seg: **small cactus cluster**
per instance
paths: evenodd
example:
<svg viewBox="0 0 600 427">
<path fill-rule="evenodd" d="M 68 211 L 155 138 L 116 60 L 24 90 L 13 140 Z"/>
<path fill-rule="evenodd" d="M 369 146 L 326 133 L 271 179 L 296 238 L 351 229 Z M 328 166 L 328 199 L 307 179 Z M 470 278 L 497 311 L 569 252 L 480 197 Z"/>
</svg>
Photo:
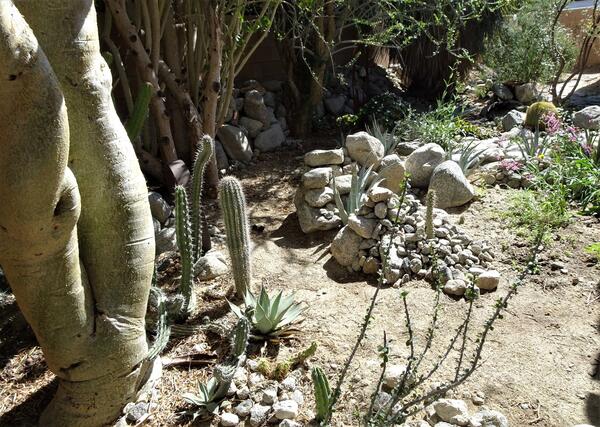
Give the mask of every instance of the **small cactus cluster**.
<svg viewBox="0 0 600 427">
<path fill-rule="evenodd" d="M 219 199 L 224 221 L 227 240 L 227 245 L 231 260 L 233 273 L 236 289 L 236 293 L 238 297 L 244 297 L 250 288 L 251 280 L 250 242 L 245 199 L 241 185 L 237 179 L 233 177 L 226 177 L 221 180 L 219 191 Z"/>
<path fill-rule="evenodd" d="M 538 127 L 543 130 L 545 126 L 544 120 L 547 115 L 551 113 L 557 115 L 558 115 L 558 111 L 554 104 L 550 102 L 543 101 L 539 101 L 532 104 L 527 108 L 525 123 L 528 127 L 534 128 Z"/>
<path fill-rule="evenodd" d="M 323 424 L 329 420 L 330 416 L 332 392 L 327 378 L 321 367 L 316 366 L 311 369 L 311 375 L 314 388 L 316 411 L 316 420 Z"/>
</svg>

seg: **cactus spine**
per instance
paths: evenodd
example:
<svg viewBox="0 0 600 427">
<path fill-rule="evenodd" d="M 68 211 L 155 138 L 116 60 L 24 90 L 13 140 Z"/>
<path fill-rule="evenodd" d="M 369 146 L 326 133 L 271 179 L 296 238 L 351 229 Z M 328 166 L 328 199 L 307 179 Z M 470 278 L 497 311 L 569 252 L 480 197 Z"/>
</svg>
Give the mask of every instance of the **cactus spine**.
<svg viewBox="0 0 600 427">
<path fill-rule="evenodd" d="M 181 186 L 177 186 L 175 190 L 176 237 L 180 253 L 182 270 L 179 290 L 184 299 L 181 314 L 187 317 L 193 309 L 195 304 L 195 298 L 193 290 L 193 277 L 192 272 L 193 266 L 192 257 L 193 247 L 191 237 L 189 218 L 187 195 L 185 189 Z"/>
<path fill-rule="evenodd" d="M 202 194 L 203 178 L 205 167 L 214 152 L 213 141 L 210 136 L 204 136 L 198 146 L 193 167 L 191 189 L 191 208 L 192 252 L 192 259 L 195 264 L 202 255 L 202 249 L 201 241 L 202 237 L 201 226 L 202 218 L 201 206 L 200 206 Z"/>
<path fill-rule="evenodd" d="M 429 190 L 426 197 L 426 226 L 425 224 L 426 230 L 426 235 L 427 239 L 432 239 L 435 237 L 435 233 L 433 223 L 433 210 L 435 206 L 436 200 L 436 196 L 435 191 Z"/>
<path fill-rule="evenodd" d="M 134 104 L 134 108 L 130 116 L 125 125 L 126 130 L 129 137 L 132 142 L 136 140 L 141 133 L 143 126 L 148 115 L 149 105 L 152 98 L 153 88 L 151 84 L 145 81 L 140 90 Z"/>
<path fill-rule="evenodd" d="M 219 190 L 219 198 L 224 220 L 227 239 L 227 244 L 231 259 L 236 291 L 238 297 L 243 297 L 250 288 L 251 278 L 250 247 L 248 225 L 245 200 L 241 185 L 237 179 L 233 177 L 226 177 L 222 179 Z"/>
<path fill-rule="evenodd" d="M 312 368 L 311 373 L 314 389 L 316 409 L 316 418 L 320 423 L 329 419 L 331 391 L 327 378 L 323 371 L 320 367 L 316 366 Z"/>
<path fill-rule="evenodd" d="M 234 330 L 232 340 L 232 354 L 237 360 L 245 353 L 250 333 L 250 325 L 246 318 L 240 318 Z"/>
</svg>

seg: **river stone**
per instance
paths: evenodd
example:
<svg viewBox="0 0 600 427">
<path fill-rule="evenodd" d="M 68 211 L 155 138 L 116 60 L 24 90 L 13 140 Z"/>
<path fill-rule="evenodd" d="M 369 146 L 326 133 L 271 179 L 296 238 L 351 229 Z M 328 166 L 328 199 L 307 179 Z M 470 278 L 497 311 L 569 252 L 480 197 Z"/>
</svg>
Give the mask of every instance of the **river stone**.
<svg viewBox="0 0 600 427">
<path fill-rule="evenodd" d="M 352 176 L 353 175 L 341 175 L 334 178 L 335 184 L 337 190 L 340 195 L 344 195 L 350 193 L 351 188 Z"/>
<path fill-rule="evenodd" d="M 436 206 L 443 209 L 446 208 L 461 206 L 467 203 L 474 197 L 475 193 L 473 188 L 464 175 L 459 165 L 453 161 L 449 160 L 438 165 L 435 169 L 432 175 L 429 190 L 436 191 Z"/>
<path fill-rule="evenodd" d="M 374 219 L 369 219 L 362 216 L 356 216 L 355 214 L 351 214 L 348 218 L 348 226 L 357 234 L 362 237 L 366 239 L 370 239 L 377 225 L 378 221 Z"/>
<path fill-rule="evenodd" d="M 500 280 L 500 273 L 495 270 L 490 270 L 482 273 L 477 277 L 477 285 L 480 289 L 487 290 L 493 290 L 497 288 L 499 284 Z"/>
<path fill-rule="evenodd" d="M 307 190 L 305 194 L 305 200 L 311 207 L 320 208 L 333 201 L 334 197 L 334 191 L 329 187 L 325 187 L 321 189 L 317 189 Z"/>
<path fill-rule="evenodd" d="M 225 258 L 219 251 L 213 250 L 207 252 L 204 256 L 200 257 L 194 266 L 195 272 L 200 281 L 205 281 L 212 280 L 227 273 L 228 269 Z"/>
<path fill-rule="evenodd" d="M 348 226 L 344 226 L 335 237 L 331 244 L 330 250 L 333 256 L 340 265 L 345 266 L 351 266 L 354 260 L 357 256 L 362 238 L 357 234 Z"/>
<path fill-rule="evenodd" d="M 331 179 L 332 175 L 332 169 L 327 167 L 317 168 L 310 170 L 303 174 L 302 179 L 303 186 L 308 189 L 315 189 L 322 188 L 328 185 Z"/>
<path fill-rule="evenodd" d="M 248 131 L 248 136 L 251 138 L 256 138 L 259 134 L 264 126 L 262 122 L 245 116 L 242 116 L 239 121 L 239 125 L 244 128 Z"/>
<path fill-rule="evenodd" d="M 273 151 L 281 146 L 285 141 L 285 135 L 279 123 L 276 123 L 266 130 L 261 132 L 256 138 L 254 142 L 254 146 L 262 152 L 266 152 Z"/>
<path fill-rule="evenodd" d="M 294 198 L 294 202 L 300 226 L 303 232 L 307 234 L 312 232 L 329 230 L 338 228 L 343 224 L 339 216 L 331 214 L 329 219 L 322 215 L 321 214 L 320 209 L 310 207 L 305 201 L 305 191 L 302 189 L 298 189 Z"/>
<path fill-rule="evenodd" d="M 283 400 L 278 402 L 273 405 L 274 416 L 278 419 L 282 420 L 285 419 L 295 419 L 298 415 L 299 411 L 298 404 L 295 400 L 287 399 L 289 400 Z"/>
<path fill-rule="evenodd" d="M 244 100 L 244 111 L 246 115 L 250 118 L 260 121 L 265 126 L 270 126 L 270 120 L 268 112 L 267 107 L 264 102 L 263 95 L 259 91 L 255 90 L 251 90 L 246 92 Z"/>
<path fill-rule="evenodd" d="M 226 125 L 221 126 L 217 132 L 217 136 L 229 158 L 234 160 L 247 162 L 252 159 L 252 150 L 250 147 L 247 137 L 243 131 L 243 130 L 235 126 L 226 124 Z"/>
<path fill-rule="evenodd" d="M 377 162 L 383 158 L 385 150 L 383 144 L 378 139 L 363 131 L 346 136 L 346 147 L 351 158 L 362 165 L 369 166 Z"/>
<path fill-rule="evenodd" d="M 444 286 L 443 292 L 449 295 L 460 296 L 464 295 L 466 291 L 467 286 L 464 280 L 458 279 L 454 279 L 452 280 L 448 280 Z"/>
<path fill-rule="evenodd" d="M 385 202 L 391 198 L 393 194 L 392 190 L 377 186 L 370 189 L 368 193 L 368 196 L 371 201 L 375 203 L 381 202 Z"/>
<path fill-rule="evenodd" d="M 240 421 L 238 415 L 232 413 L 224 412 L 220 415 L 220 425 L 224 427 L 234 427 L 238 425 Z"/>
<path fill-rule="evenodd" d="M 343 164 L 344 160 L 344 154 L 342 149 L 334 149 L 332 150 L 314 150 L 309 152 L 304 155 L 304 162 L 307 166 L 314 167 L 330 165 L 338 165 Z"/>
<path fill-rule="evenodd" d="M 592 105 L 585 108 L 581 110 L 576 112 L 573 116 L 573 124 L 578 127 L 585 129 L 592 129 L 596 130 L 600 128 L 600 106 Z"/>
<path fill-rule="evenodd" d="M 413 186 L 421 188 L 427 188 L 433 172 L 438 165 L 444 161 L 445 153 L 442 147 L 434 143 L 430 143 L 422 146 L 409 155 L 405 162 L 406 171 L 410 176 L 410 181 Z"/>
<path fill-rule="evenodd" d="M 397 154 L 392 154 L 387 156 L 382 159 L 378 172 L 378 179 L 383 179 L 382 183 L 378 184 L 381 186 L 389 189 L 396 193 L 400 191 L 400 186 L 404 179 L 405 175 L 405 168 L 404 163 Z"/>
</svg>

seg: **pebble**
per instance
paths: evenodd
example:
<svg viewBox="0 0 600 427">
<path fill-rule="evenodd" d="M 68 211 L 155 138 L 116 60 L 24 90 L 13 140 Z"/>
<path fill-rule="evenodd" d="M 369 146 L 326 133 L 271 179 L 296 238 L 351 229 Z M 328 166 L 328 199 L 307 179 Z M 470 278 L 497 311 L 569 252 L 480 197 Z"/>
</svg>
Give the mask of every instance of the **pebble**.
<svg viewBox="0 0 600 427">
<path fill-rule="evenodd" d="M 406 371 L 406 365 L 388 365 L 383 380 L 383 384 L 390 389 L 392 389 L 398 385 L 402 377 Z"/>
<path fill-rule="evenodd" d="M 249 415 L 254 404 L 252 400 L 248 399 L 241 401 L 235 408 L 235 413 L 239 416 L 243 418 L 247 417 Z"/>
<path fill-rule="evenodd" d="M 297 381 L 295 377 L 290 375 L 291 376 L 288 376 L 282 381 L 280 385 L 281 389 L 286 391 L 290 391 L 290 392 L 295 390 L 297 386 Z"/>
<path fill-rule="evenodd" d="M 477 282 L 476 283 L 479 288 L 485 290 L 494 290 L 498 287 L 500 280 L 500 273 L 495 270 L 490 270 L 480 274 L 477 278 Z"/>
<path fill-rule="evenodd" d="M 267 417 L 271 407 L 269 406 L 258 405 L 254 405 L 250 412 L 250 417 L 249 422 L 252 427 L 257 427 L 261 425 L 267 421 Z"/>
<path fill-rule="evenodd" d="M 262 393 L 261 399 L 261 403 L 265 405 L 272 405 L 277 402 L 278 398 L 277 397 L 277 388 L 275 387 L 270 387 L 263 390 Z"/>
<path fill-rule="evenodd" d="M 293 400 L 285 400 L 278 402 L 273 405 L 274 414 L 276 418 L 281 420 L 286 419 L 294 419 L 298 416 L 299 410 L 298 403 Z"/>
<path fill-rule="evenodd" d="M 233 427 L 238 425 L 240 421 L 238 415 L 231 413 L 225 412 L 220 415 L 220 425 L 226 427 Z"/>
<path fill-rule="evenodd" d="M 466 404 L 463 400 L 451 399 L 440 399 L 433 404 L 434 409 L 436 413 L 442 421 L 451 423 L 455 423 L 455 421 L 462 421 L 463 416 L 468 418 L 468 409 Z"/>
</svg>

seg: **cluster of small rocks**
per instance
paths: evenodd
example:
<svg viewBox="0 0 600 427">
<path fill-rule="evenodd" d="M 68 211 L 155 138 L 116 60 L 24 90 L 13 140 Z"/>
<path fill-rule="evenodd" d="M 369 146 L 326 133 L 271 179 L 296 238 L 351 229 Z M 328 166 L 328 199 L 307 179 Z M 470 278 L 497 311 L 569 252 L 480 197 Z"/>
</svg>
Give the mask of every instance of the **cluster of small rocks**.
<svg viewBox="0 0 600 427">
<path fill-rule="evenodd" d="M 281 101 L 281 95 L 283 83 L 275 80 L 260 82 L 254 80 L 250 80 L 241 84 L 240 88 L 236 88 L 233 93 L 224 124 L 218 130 L 215 144 L 216 156 L 219 170 L 223 172 L 239 164 L 248 164 L 262 152 L 274 151 L 291 142 L 286 137 L 289 133 L 286 120 L 286 110 Z"/>
<path fill-rule="evenodd" d="M 247 425 L 254 427 L 263 425 L 267 423 L 277 425 L 281 427 L 298 427 L 303 425 L 296 421 L 299 417 L 301 408 L 304 404 L 304 396 L 299 387 L 299 383 L 302 378 L 302 372 L 298 370 L 293 371 L 281 382 L 270 380 L 257 371 L 258 363 L 250 359 L 242 366 L 237 369 L 231 386 L 228 393 L 228 399 L 220 405 L 219 422 L 221 426 L 228 427 Z"/>
<path fill-rule="evenodd" d="M 500 161 L 487 164 L 481 167 L 479 172 L 483 181 L 487 186 L 504 185 L 514 189 L 523 188 L 527 188 L 531 186 L 531 174 L 526 171 L 520 170 L 511 170 L 510 165 L 508 167 L 501 161 Z"/>
</svg>

